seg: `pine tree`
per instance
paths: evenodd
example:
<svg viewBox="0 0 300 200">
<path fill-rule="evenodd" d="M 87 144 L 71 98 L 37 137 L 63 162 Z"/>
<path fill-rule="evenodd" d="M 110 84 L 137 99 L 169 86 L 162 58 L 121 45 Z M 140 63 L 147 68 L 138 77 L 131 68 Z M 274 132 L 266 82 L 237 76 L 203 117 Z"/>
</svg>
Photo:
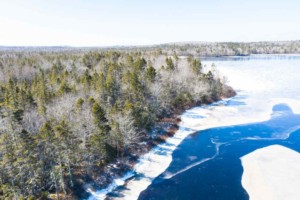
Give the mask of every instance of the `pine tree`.
<svg viewBox="0 0 300 200">
<path fill-rule="evenodd" d="M 98 156 L 102 156 L 100 155 L 107 157 L 110 153 L 111 152 L 107 152 L 106 146 L 107 148 L 107 141 L 111 128 L 108 124 L 108 121 L 105 115 L 106 115 L 105 112 L 101 106 L 96 102 L 95 102 L 92 108 L 92 113 L 94 118 L 95 124 L 96 124 L 98 128 L 96 132 L 91 135 L 91 142 L 93 146 L 94 149 L 99 152 Z"/>
<path fill-rule="evenodd" d="M 173 56 L 176 62 L 178 62 L 179 58 L 177 55 L 176 51 L 174 51 L 173 54 Z"/>
<path fill-rule="evenodd" d="M 84 94 L 87 95 L 90 89 L 91 85 L 92 78 L 89 73 L 89 70 L 86 70 L 82 78 L 81 79 L 81 83 L 83 84 L 84 88 Z"/>
<path fill-rule="evenodd" d="M 59 189 L 57 174 L 56 165 L 56 160 L 58 152 L 57 151 L 57 147 L 55 146 L 55 142 L 54 137 L 55 135 L 51 124 L 50 121 L 46 121 L 41 128 L 39 134 L 35 138 L 39 141 L 38 145 L 38 149 L 40 156 L 39 155 L 40 158 L 37 163 L 38 169 L 36 172 L 40 178 L 41 183 L 39 184 L 46 186 L 55 188 L 57 197 L 58 197 Z"/>
<path fill-rule="evenodd" d="M 46 112 L 46 104 L 49 100 L 48 90 L 46 84 L 45 76 L 43 71 L 41 71 L 40 76 L 40 78 L 36 81 L 35 88 L 36 101 L 37 105 L 37 109 L 39 113 L 41 116 L 45 116 Z"/>
<path fill-rule="evenodd" d="M 81 111 L 84 103 L 84 100 L 82 98 L 78 98 L 75 105 L 75 108 L 77 112 Z"/>
<path fill-rule="evenodd" d="M 107 92 L 108 98 L 108 102 L 111 104 L 109 105 L 114 105 L 118 97 L 119 93 L 119 87 L 118 83 L 116 79 L 114 67 L 110 67 L 110 68 L 107 73 L 106 81 L 105 86 Z"/>
<path fill-rule="evenodd" d="M 59 95 L 61 96 L 66 93 L 69 93 L 73 90 L 71 88 L 65 79 L 64 78 L 60 85 L 58 92 Z"/>
<path fill-rule="evenodd" d="M 147 64 L 146 60 L 143 58 L 138 58 L 133 64 L 133 66 L 135 70 L 136 71 L 140 71 L 140 72 L 144 70 Z"/>
<path fill-rule="evenodd" d="M 194 59 L 191 61 L 191 65 L 190 63 L 193 72 L 197 75 L 199 75 L 201 73 L 202 69 L 202 65 L 200 61 L 201 60 Z"/>
<path fill-rule="evenodd" d="M 14 81 L 10 78 L 7 84 L 6 83 L 4 98 L 4 103 L 5 107 L 12 110 L 16 109 L 17 106 L 15 101 L 16 97 L 15 92 L 15 86 L 16 88 Z"/>
<path fill-rule="evenodd" d="M 166 58 L 166 69 L 172 71 L 175 69 L 175 66 L 172 60 L 172 58 Z"/>
<path fill-rule="evenodd" d="M 108 126 L 108 121 L 106 117 L 106 114 L 103 108 L 96 102 L 93 105 L 92 109 L 92 113 L 94 117 L 94 120 L 99 129 L 102 134 L 105 134 L 109 133 L 110 129 L 109 124 Z"/>
<path fill-rule="evenodd" d="M 155 68 L 153 68 L 152 64 L 151 66 L 147 68 L 146 73 L 146 77 L 150 82 L 154 82 L 156 77 L 156 73 L 157 75 Z"/>
<path fill-rule="evenodd" d="M 71 187 L 73 187 L 73 178 L 71 167 L 71 163 L 72 159 L 74 162 L 75 158 L 74 151 L 76 151 L 76 146 L 74 139 L 75 139 L 69 126 L 65 120 L 62 120 L 53 128 L 55 136 L 55 142 L 59 152 L 58 157 L 59 170 L 60 178 L 60 184 L 62 188 L 65 195 L 66 195 L 65 185 L 64 176 L 64 171 L 63 166 L 67 166 L 67 171 L 69 176 L 70 182 Z"/>
</svg>

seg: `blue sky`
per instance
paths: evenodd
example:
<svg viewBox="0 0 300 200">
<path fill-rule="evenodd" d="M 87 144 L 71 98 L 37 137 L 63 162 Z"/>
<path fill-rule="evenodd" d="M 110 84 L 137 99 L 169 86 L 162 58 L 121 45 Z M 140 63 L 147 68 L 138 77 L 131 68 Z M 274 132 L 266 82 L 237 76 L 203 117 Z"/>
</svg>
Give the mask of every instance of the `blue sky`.
<svg viewBox="0 0 300 200">
<path fill-rule="evenodd" d="M 235 0 L 187 0 L 183 1 L 159 0 L 144 1 L 140 0 L 47 0 L 0 0 L 0 45 L 15 45 L 19 46 L 26 45 L 38 46 L 49 45 L 94 46 L 127 45 L 138 45 L 157 44 L 170 42 L 191 41 L 251 41 L 274 40 L 300 40 L 300 0 L 271 1 L 267 0 L 251 0 L 247 1 Z"/>
</svg>

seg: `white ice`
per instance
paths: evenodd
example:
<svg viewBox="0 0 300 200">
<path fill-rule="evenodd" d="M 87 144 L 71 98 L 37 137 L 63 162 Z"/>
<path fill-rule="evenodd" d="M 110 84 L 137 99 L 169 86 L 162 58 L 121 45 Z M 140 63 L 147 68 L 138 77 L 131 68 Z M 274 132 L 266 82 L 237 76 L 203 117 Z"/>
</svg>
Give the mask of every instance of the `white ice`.
<svg viewBox="0 0 300 200">
<path fill-rule="evenodd" d="M 299 185 L 300 187 L 300 154 L 297 152 L 285 147 L 278 145 L 273 145 L 255 151 L 241 158 L 243 167 L 244 169 L 242 179 L 242 185 L 247 191 L 250 197 L 250 200 L 299 200 L 300 194 Z"/>
</svg>

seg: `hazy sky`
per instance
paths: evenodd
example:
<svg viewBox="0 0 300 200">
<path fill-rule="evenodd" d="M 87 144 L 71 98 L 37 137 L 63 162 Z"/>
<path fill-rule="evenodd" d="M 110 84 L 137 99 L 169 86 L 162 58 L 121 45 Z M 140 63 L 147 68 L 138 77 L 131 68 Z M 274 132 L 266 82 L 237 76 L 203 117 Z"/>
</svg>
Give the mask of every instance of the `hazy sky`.
<svg viewBox="0 0 300 200">
<path fill-rule="evenodd" d="M 60 45 L 83 46 L 131 45 L 154 44 L 183 41 L 250 41 L 273 40 L 300 40 L 300 0 L 230 0 L 184 0 L 179 1 L 173 0 L 68 0 L 0 0 L 0 45 Z"/>
</svg>

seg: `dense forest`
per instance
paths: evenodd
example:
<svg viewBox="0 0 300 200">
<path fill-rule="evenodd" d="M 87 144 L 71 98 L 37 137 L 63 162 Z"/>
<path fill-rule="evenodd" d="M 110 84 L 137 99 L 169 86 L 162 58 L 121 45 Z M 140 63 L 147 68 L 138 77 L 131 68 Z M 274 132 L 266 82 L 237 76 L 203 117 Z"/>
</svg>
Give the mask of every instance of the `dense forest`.
<svg viewBox="0 0 300 200">
<path fill-rule="evenodd" d="M 25 49 L 1 49 L 0 54 L 0 194 L 0 199 L 76 199 L 82 190 L 78 189 L 83 187 L 84 183 L 95 180 L 103 167 L 110 163 L 135 153 L 135 147 L 149 139 L 150 129 L 163 118 L 190 105 L 198 105 L 211 102 L 233 94 L 232 89 L 226 85 L 226 78 L 220 77 L 215 67 L 204 67 L 199 59 L 191 55 L 186 57 L 178 56 L 175 50 L 168 55 L 160 49 L 143 51 L 133 50 L 95 50 L 63 49 Z"/>
</svg>

